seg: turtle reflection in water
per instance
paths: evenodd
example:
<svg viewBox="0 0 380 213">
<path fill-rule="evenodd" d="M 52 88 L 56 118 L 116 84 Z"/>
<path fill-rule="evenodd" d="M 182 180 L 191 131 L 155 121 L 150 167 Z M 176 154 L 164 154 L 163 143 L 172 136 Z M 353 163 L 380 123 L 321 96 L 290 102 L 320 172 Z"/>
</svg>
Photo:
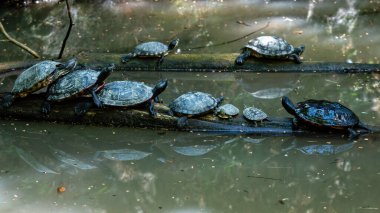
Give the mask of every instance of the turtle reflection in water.
<svg viewBox="0 0 380 213">
<path fill-rule="evenodd" d="M 166 45 L 160 42 L 152 41 L 154 42 L 147 42 L 137 45 L 132 52 L 127 54 L 127 55 L 121 57 L 122 64 L 127 62 L 131 59 L 135 57 L 153 57 L 160 58 L 156 65 L 158 65 L 162 64 L 164 57 L 179 44 L 179 39 L 175 39 L 168 44 L 170 45 Z"/>
<path fill-rule="evenodd" d="M 371 131 L 361 123 L 359 119 L 355 113 L 346 107 L 341 104 L 336 102 L 332 102 L 325 100 L 308 100 L 303 102 L 299 102 L 295 106 L 288 97 L 284 96 L 282 99 L 282 104 L 286 111 L 291 114 L 295 116 L 295 118 L 293 121 L 294 127 L 298 128 L 298 123 L 305 126 L 310 127 L 316 127 L 320 129 L 335 130 L 339 130 L 348 132 L 351 138 L 356 137 L 363 133 L 363 131 L 367 133 Z"/>
<path fill-rule="evenodd" d="M 242 50 L 244 51 L 236 58 L 235 63 L 241 66 L 248 57 L 253 56 L 259 58 L 285 59 L 293 61 L 298 64 L 302 63 L 300 57 L 304 50 L 306 46 L 302 45 L 299 47 L 294 47 L 282 38 L 275 36 L 261 36 L 254 39 L 250 40 L 246 46 Z"/>
</svg>

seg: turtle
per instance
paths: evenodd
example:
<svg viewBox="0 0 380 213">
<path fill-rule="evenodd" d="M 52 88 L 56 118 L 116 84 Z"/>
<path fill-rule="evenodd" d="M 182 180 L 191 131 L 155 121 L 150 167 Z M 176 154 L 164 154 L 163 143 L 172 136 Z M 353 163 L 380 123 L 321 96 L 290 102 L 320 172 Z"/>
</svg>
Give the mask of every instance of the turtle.
<svg viewBox="0 0 380 213">
<path fill-rule="evenodd" d="M 207 93 L 196 91 L 198 92 L 190 92 L 183 94 L 174 100 L 169 104 L 170 114 L 174 114 L 180 116 L 190 117 L 204 115 L 210 112 L 215 110 L 218 105 L 223 101 L 224 97 L 215 98 L 211 95 Z"/>
<path fill-rule="evenodd" d="M 100 108 L 102 106 L 100 101 L 96 93 L 98 91 L 104 86 L 104 81 L 111 73 L 115 67 L 115 64 L 111 64 L 105 68 L 101 71 L 97 71 L 92 69 L 86 68 L 78 69 L 60 78 L 54 83 L 50 86 L 47 92 L 47 97 L 41 108 L 42 112 L 46 114 L 50 112 L 50 102 L 59 102 L 68 99 L 82 96 L 86 95 L 91 94 L 94 102 L 96 106 Z"/>
<path fill-rule="evenodd" d="M 99 99 L 103 105 L 115 107 L 125 107 L 127 108 L 141 106 L 145 106 L 149 108 L 149 112 L 151 116 L 155 117 L 156 113 L 154 110 L 154 106 L 153 102 L 159 102 L 158 96 L 165 90 L 168 84 L 168 80 L 160 80 L 153 89 L 142 82 L 130 81 L 117 81 L 111 82 L 106 84 L 102 90 L 98 94 Z"/>
<path fill-rule="evenodd" d="M 245 118 L 250 121 L 262 121 L 268 118 L 267 114 L 260 109 L 258 108 L 252 107 L 248 107 L 243 110 L 243 114 L 244 118 Z"/>
<path fill-rule="evenodd" d="M 179 40 L 178 38 L 173 40 L 167 45 L 160 42 L 155 41 L 142 43 L 136 46 L 132 52 L 127 54 L 127 55 L 121 57 L 122 64 L 128 62 L 131 58 L 138 57 L 156 57 L 160 58 L 157 63 L 157 65 L 158 65 L 162 64 L 164 57 L 179 44 Z"/>
<path fill-rule="evenodd" d="M 339 103 L 325 100 L 314 100 L 312 99 L 301 102 L 298 102 L 295 106 L 292 102 L 288 97 L 284 96 L 282 98 L 282 105 L 289 114 L 290 114 L 296 117 L 293 120 L 293 126 L 297 129 L 298 124 L 302 124 L 307 127 L 315 127 L 319 129 L 332 130 L 336 130 L 345 131 L 349 133 L 350 138 L 358 137 L 362 132 L 356 130 L 361 129 L 367 132 L 371 132 L 371 130 L 365 126 L 360 121 L 357 115 L 353 111 Z"/>
<path fill-rule="evenodd" d="M 256 38 L 249 41 L 247 45 L 241 49 L 243 52 L 236 58 L 235 63 L 238 65 L 242 65 L 249 56 L 253 56 L 259 58 L 287 59 L 293 61 L 298 64 L 302 63 L 300 56 L 306 48 L 303 44 L 298 47 L 294 47 L 285 40 L 277 36 L 261 36 Z"/>
<path fill-rule="evenodd" d="M 224 104 L 216 109 L 216 115 L 221 118 L 226 119 L 232 118 L 233 117 L 239 114 L 240 110 L 235 106 L 231 104 Z"/>
<path fill-rule="evenodd" d="M 55 62 L 57 61 L 48 60 L 42 61 L 30 67 L 24 71 L 18 76 L 10 93 L 7 93 L 3 98 L 1 105 L 5 108 L 10 107 L 13 102 L 15 98 L 21 98 L 25 97 L 29 94 L 49 85 L 55 81 L 60 77 L 70 72 L 76 67 L 77 61 L 75 58 L 69 60 L 65 63 Z"/>
</svg>

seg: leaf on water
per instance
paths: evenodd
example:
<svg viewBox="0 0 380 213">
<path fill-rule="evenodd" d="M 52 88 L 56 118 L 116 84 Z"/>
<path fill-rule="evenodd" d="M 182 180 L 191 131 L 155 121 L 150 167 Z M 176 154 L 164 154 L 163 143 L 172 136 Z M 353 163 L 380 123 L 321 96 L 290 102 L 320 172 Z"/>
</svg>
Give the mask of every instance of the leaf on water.
<svg viewBox="0 0 380 213">
<path fill-rule="evenodd" d="M 152 153 L 145 152 L 136 150 L 126 149 L 118 149 L 116 150 L 109 150 L 97 151 L 95 154 L 95 159 L 100 160 L 103 158 L 105 158 L 111 160 L 127 161 L 136 160 L 140 160 L 152 154 Z"/>
<path fill-rule="evenodd" d="M 31 154 L 27 152 L 22 149 L 15 146 L 16 153 L 20 156 L 19 157 L 32 167 L 34 169 L 39 172 L 43 173 L 60 174 L 47 167 L 38 162 Z"/>
<path fill-rule="evenodd" d="M 265 140 L 267 138 L 257 138 L 245 137 L 247 138 L 243 138 L 243 141 L 255 144 L 258 144 Z"/>
<path fill-rule="evenodd" d="M 51 149 L 53 156 L 57 158 L 58 160 L 62 162 L 80 169 L 85 170 L 93 169 L 97 168 L 96 166 L 89 164 L 79 160 L 73 156 L 62 151 L 57 149 L 50 146 L 49 148 Z"/>
<path fill-rule="evenodd" d="M 264 99 L 272 99 L 276 98 L 281 97 L 287 94 L 293 90 L 292 88 L 268 88 L 270 89 L 266 89 L 255 91 L 257 92 L 252 92 L 251 95 L 257 98 Z"/>
<path fill-rule="evenodd" d="M 217 147 L 216 145 L 196 145 L 192 146 L 174 147 L 173 148 L 176 153 L 188 156 L 200 156 L 205 154 L 209 152 Z"/>
</svg>

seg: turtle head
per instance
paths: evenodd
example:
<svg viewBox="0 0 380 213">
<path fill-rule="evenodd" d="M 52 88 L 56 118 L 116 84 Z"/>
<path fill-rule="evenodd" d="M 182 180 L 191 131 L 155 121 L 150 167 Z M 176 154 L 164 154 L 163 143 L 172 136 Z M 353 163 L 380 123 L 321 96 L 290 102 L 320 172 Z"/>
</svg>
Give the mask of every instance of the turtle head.
<svg viewBox="0 0 380 213">
<path fill-rule="evenodd" d="M 106 78 L 109 77 L 112 72 L 115 68 L 115 64 L 113 63 L 109 64 L 106 68 L 104 68 L 98 76 L 98 78 L 96 84 L 100 84 L 103 83 Z"/>
<path fill-rule="evenodd" d="M 223 102 L 224 98 L 223 96 L 220 97 L 216 99 L 217 103 L 217 107 L 218 106 Z"/>
<path fill-rule="evenodd" d="M 295 107 L 291 100 L 286 96 L 283 96 L 281 100 L 282 101 L 282 105 L 288 113 L 293 115 L 295 116 L 296 114 Z"/>
<path fill-rule="evenodd" d="M 299 56 L 303 53 L 305 49 L 305 45 L 300 45 L 299 47 L 295 48 L 294 49 L 294 53 L 298 55 Z"/>
<path fill-rule="evenodd" d="M 169 50 L 173 50 L 178 44 L 179 42 L 179 38 L 173 40 L 169 43 L 168 48 Z"/>
<path fill-rule="evenodd" d="M 76 58 L 72 58 L 65 63 L 64 64 L 60 63 L 56 65 L 56 68 L 54 72 L 53 79 L 54 80 L 55 80 L 64 75 L 65 75 L 70 72 L 74 70 L 77 64 L 77 60 Z"/>
<path fill-rule="evenodd" d="M 164 79 L 166 80 L 160 80 L 153 89 L 152 91 L 153 93 L 153 98 L 157 97 L 160 94 L 165 90 L 168 84 L 168 80 Z"/>
</svg>

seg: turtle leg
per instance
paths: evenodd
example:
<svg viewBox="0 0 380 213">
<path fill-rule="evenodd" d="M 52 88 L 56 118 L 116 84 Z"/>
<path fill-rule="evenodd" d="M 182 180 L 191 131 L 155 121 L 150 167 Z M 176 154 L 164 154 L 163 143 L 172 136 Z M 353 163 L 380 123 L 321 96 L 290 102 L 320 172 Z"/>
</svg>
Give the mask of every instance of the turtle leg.
<svg viewBox="0 0 380 213">
<path fill-rule="evenodd" d="M 103 106 L 103 105 L 96 93 L 97 87 L 93 87 L 91 90 L 91 94 L 93 99 L 93 101 L 98 108 L 102 108 Z"/>
<path fill-rule="evenodd" d="M 82 102 L 78 104 L 77 104 L 74 109 L 75 115 L 80 116 L 80 117 L 85 115 L 89 108 L 90 109 L 93 105 L 95 103 L 91 102 Z"/>
<path fill-rule="evenodd" d="M 292 54 L 288 57 L 296 63 L 299 64 L 303 63 L 302 62 L 300 58 L 299 55 L 295 54 Z"/>
<path fill-rule="evenodd" d="M 132 53 L 130 53 L 126 55 L 121 57 L 121 61 L 122 63 L 126 63 L 132 58 L 136 57 L 136 54 Z"/>
<path fill-rule="evenodd" d="M 41 113 L 45 114 L 46 115 L 50 113 L 51 111 L 51 107 L 50 103 L 46 100 L 44 100 L 41 106 Z"/>
<path fill-rule="evenodd" d="M 349 128 L 347 129 L 349 133 L 349 138 L 350 140 L 357 139 L 359 137 L 360 133 L 356 131 L 352 128 Z"/>
<path fill-rule="evenodd" d="M 181 128 L 185 127 L 188 123 L 188 118 L 186 117 L 181 117 L 177 119 L 177 125 L 180 129 Z"/>
<path fill-rule="evenodd" d="M 247 50 L 244 50 L 246 51 L 242 51 L 244 52 L 242 53 L 236 58 L 235 63 L 238 65 L 243 65 L 246 59 L 251 55 L 251 51 Z"/>
<path fill-rule="evenodd" d="M 357 124 L 357 127 L 366 131 L 366 133 L 369 133 L 374 131 L 369 128 L 364 124 L 360 122 Z"/>
<path fill-rule="evenodd" d="M 157 61 L 157 67 L 158 67 L 162 64 L 164 60 L 165 54 L 163 54 L 159 57 L 161 58 Z"/>
<path fill-rule="evenodd" d="M 152 117 L 156 117 L 157 115 L 157 114 L 154 109 L 154 102 L 155 101 L 152 100 L 148 101 L 147 105 L 148 105 L 149 112 Z"/>
<path fill-rule="evenodd" d="M 9 93 L 8 93 L 3 96 L 1 104 L 2 108 L 7 108 L 11 106 L 14 100 L 15 96 L 13 94 Z"/>
</svg>

